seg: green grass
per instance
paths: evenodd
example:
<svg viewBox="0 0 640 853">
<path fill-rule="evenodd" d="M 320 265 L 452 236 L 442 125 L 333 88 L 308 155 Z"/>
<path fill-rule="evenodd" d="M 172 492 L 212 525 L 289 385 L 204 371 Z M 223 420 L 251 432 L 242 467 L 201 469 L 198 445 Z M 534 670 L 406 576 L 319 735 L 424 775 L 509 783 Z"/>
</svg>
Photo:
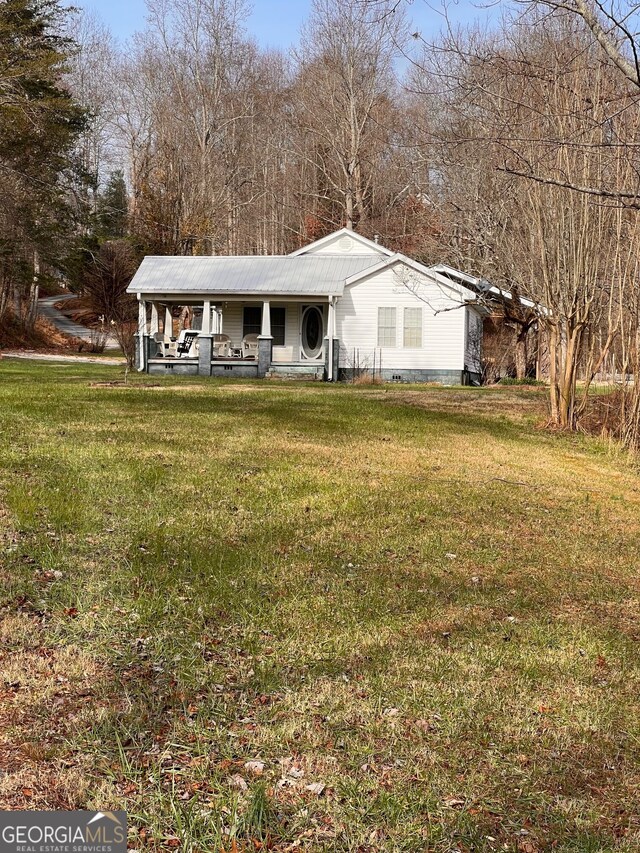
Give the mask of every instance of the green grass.
<svg viewBox="0 0 640 853">
<path fill-rule="evenodd" d="M 537 427 L 545 416 L 544 389 L 456 389 L 311 385 L 133 377 L 123 386 L 120 367 L 36 364 L 5 359 L 0 365 L 0 547 L 2 584 L 0 634 L 0 808 L 125 808 L 137 849 L 370 851 L 636 851 L 640 844 L 637 792 L 640 784 L 640 600 L 638 563 L 640 482 L 629 460 L 590 439 L 549 434 Z"/>
</svg>

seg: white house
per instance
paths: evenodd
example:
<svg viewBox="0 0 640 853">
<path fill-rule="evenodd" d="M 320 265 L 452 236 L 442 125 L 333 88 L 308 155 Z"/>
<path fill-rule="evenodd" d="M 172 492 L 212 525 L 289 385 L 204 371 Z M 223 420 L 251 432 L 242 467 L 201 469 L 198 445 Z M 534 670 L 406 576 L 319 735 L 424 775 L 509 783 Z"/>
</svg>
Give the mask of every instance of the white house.
<svg viewBox="0 0 640 853">
<path fill-rule="evenodd" d="M 475 291 L 445 268 L 430 268 L 344 228 L 287 256 L 197 256 L 145 257 L 127 290 L 139 300 L 138 360 L 139 370 L 164 375 L 179 373 L 218 376 L 302 375 L 335 381 L 366 370 L 386 381 L 437 381 L 451 385 L 479 380 L 483 312 Z M 174 321 L 180 307 L 192 307 L 192 329 L 175 336 Z"/>
</svg>

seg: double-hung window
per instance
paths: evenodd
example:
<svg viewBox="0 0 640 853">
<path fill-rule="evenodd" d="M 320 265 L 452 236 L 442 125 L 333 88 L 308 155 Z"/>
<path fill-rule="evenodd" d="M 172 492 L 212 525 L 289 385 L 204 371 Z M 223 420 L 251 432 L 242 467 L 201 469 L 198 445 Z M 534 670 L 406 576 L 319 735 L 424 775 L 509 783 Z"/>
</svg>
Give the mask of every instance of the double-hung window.
<svg viewBox="0 0 640 853">
<path fill-rule="evenodd" d="M 422 348 L 422 308 L 418 307 L 406 307 L 404 311 L 403 336 L 403 346 L 406 348 Z"/>
<path fill-rule="evenodd" d="M 396 347 L 396 307 L 378 307 L 378 347 Z"/>
<path fill-rule="evenodd" d="M 273 340 L 273 345 L 278 346 L 284 346 L 285 342 L 286 307 L 271 307 L 270 315 L 271 325 L 271 332 Z"/>
<path fill-rule="evenodd" d="M 243 312 L 243 337 L 249 334 L 260 334 L 262 325 L 262 307 L 254 306 L 245 306 Z"/>
</svg>

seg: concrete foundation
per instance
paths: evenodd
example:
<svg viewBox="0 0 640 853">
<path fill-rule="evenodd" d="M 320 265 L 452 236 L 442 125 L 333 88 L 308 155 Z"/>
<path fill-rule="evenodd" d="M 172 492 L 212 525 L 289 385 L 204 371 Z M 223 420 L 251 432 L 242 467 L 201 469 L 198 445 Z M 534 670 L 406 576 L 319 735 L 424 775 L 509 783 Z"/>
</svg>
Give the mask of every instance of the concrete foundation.
<svg viewBox="0 0 640 853">
<path fill-rule="evenodd" d="M 199 372 L 199 365 L 197 359 L 169 359 L 161 358 L 150 360 L 147 365 L 147 372 L 152 375 L 163 375 L 167 376 L 174 375 L 189 375 L 196 376 Z"/>
<path fill-rule="evenodd" d="M 211 376 L 225 378 L 258 378 L 258 361 L 251 362 L 214 360 L 211 364 Z"/>
<path fill-rule="evenodd" d="M 467 371 L 462 370 L 456 371 L 440 370 L 406 369 L 388 369 L 384 368 L 380 371 L 376 370 L 376 378 L 380 377 L 383 382 L 395 383 L 436 383 L 444 385 L 466 385 L 471 384 L 472 377 L 480 374 L 471 374 Z M 340 380 L 352 381 L 359 373 L 352 368 L 340 368 L 339 375 Z M 367 371 L 359 371 L 365 375 Z"/>
<path fill-rule="evenodd" d="M 320 363 L 292 364 L 278 363 L 280 364 L 272 364 L 269 372 L 265 378 L 274 378 L 286 380 L 290 380 L 321 381 L 325 379 L 325 367 L 321 361 Z"/>
</svg>

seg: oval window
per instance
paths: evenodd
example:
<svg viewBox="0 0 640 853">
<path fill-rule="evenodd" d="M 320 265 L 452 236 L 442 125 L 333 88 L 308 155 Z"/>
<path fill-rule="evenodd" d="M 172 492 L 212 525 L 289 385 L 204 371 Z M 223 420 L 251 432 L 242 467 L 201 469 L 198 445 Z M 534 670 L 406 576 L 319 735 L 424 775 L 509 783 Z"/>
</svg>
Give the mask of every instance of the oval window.
<svg viewBox="0 0 640 853">
<path fill-rule="evenodd" d="M 316 358 L 320 356 L 322 347 L 323 337 L 323 318 L 320 309 L 314 306 L 305 309 L 302 321 L 302 346 L 305 357 L 310 358 Z"/>
</svg>

